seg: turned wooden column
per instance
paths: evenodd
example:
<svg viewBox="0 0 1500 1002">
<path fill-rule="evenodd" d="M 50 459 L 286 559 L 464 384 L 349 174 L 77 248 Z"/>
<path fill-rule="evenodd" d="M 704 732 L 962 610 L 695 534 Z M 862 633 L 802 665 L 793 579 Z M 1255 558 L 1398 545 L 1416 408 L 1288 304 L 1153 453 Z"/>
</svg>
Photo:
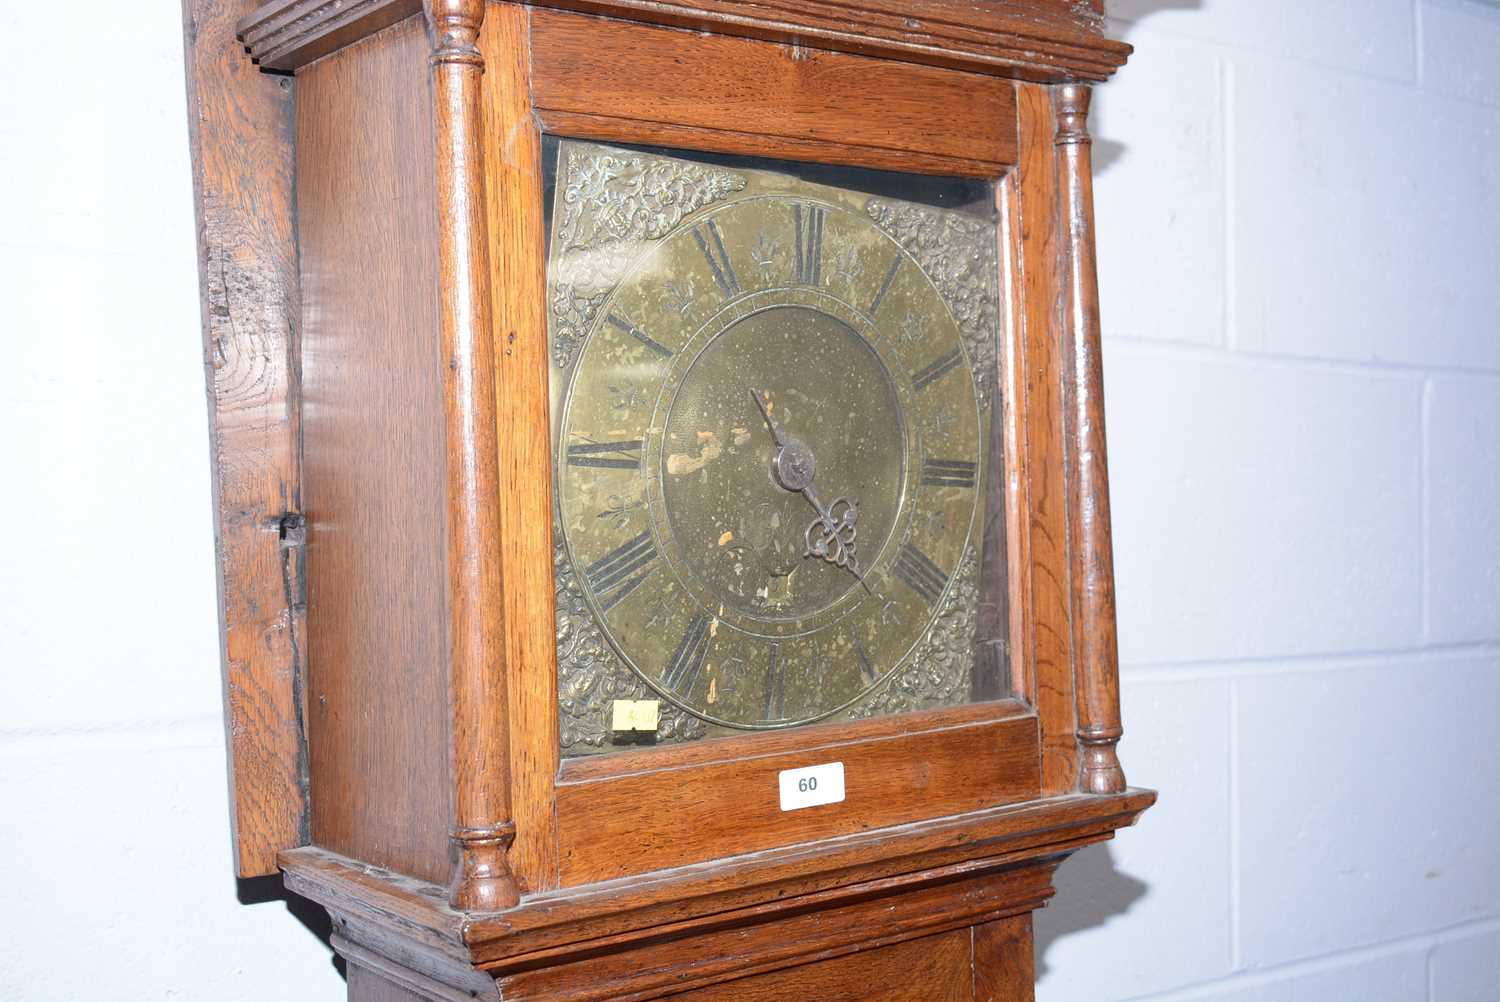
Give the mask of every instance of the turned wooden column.
<svg viewBox="0 0 1500 1002">
<path fill-rule="evenodd" d="M 447 554 L 450 613 L 449 655 L 451 676 L 455 859 L 449 903 L 461 911 L 494 911 L 514 905 L 520 897 L 506 857 L 515 835 L 509 798 L 508 699 L 504 670 L 503 599 L 498 539 L 498 478 L 493 344 L 489 295 L 480 78 L 485 64 L 476 43 L 485 12 L 485 0 L 429 0 L 424 6 L 434 44 L 431 58 L 438 223 L 440 329 L 443 349 L 447 460 Z"/>
<path fill-rule="evenodd" d="M 1118 662 L 1096 258 L 1094 250 L 1091 141 L 1086 125 L 1092 91 L 1087 84 L 1067 83 L 1053 88 L 1065 263 L 1065 297 L 1062 336 L 1066 388 L 1068 515 L 1070 542 L 1075 555 L 1071 594 L 1077 705 L 1077 736 L 1081 753 L 1079 788 L 1084 792 L 1102 794 L 1123 792 L 1127 785 L 1116 749 L 1123 732 L 1119 706 Z"/>
</svg>

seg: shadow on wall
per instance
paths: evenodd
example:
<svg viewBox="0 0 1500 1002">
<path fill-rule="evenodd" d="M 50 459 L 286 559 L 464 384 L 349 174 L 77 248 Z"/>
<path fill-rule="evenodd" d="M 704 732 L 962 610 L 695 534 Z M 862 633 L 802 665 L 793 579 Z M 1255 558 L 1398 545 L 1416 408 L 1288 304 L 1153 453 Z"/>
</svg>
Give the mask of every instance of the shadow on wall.
<svg viewBox="0 0 1500 1002">
<path fill-rule="evenodd" d="M 1118 871 L 1108 842 L 1087 847 L 1077 852 L 1060 866 L 1055 878 L 1056 894 L 1049 906 L 1036 914 L 1034 928 L 1036 965 L 1036 976 L 1039 980 L 1047 973 L 1046 954 L 1053 943 L 1064 936 L 1103 925 L 1112 918 L 1123 914 L 1149 890 L 1147 883 Z"/>
<path fill-rule="evenodd" d="M 1130 41 L 1130 35 L 1138 23 L 1153 14 L 1166 11 L 1199 10 L 1205 0 L 1105 0 L 1108 17 L 1129 19 L 1129 23 L 1113 20 L 1111 24 L 1112 34 L 1126 41 Z M 1090 123 L 1090 130 L 1093 136 L 1092 151 L 1093 168 L 1096 176 L 1105 172 L 1123 156 L 1126 146 L 1121 142 L 1107 138 L 1105 129 L 1100 127 L 1102 120 L 1096 112 Z M 1128 65 L 1123 72 L 1130 72 Z"/>
<path fill-rule="evenodd" d="M 340 977 L 347 980 L 346 964 L 342 957 L 333 951 L 331 943 L 331 921 L 326 911 L 319 905 L 291 893 L 285 888 L 280 874 L 268 876 L 236 879 L 236 892 L 239 903 L 243 905 L 261 905 L 280 900 L 291 915 L 319 940 L 330 953 L 330 961 Z"/>
</svg>

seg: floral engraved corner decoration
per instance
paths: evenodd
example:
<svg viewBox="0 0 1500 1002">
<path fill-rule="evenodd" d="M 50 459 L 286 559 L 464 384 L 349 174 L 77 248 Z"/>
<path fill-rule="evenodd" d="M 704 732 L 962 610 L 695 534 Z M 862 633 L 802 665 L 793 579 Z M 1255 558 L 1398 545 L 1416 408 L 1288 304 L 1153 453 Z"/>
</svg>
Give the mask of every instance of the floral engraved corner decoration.
<svg viewBox="0 0 1500 1002">
<path fill-rule="evenodd" d="M 595 147 L 582 147 L 570 151 L 560 183 L 562 187 L 556 210 L 560 215 L 556 231 L 559 246 L 554 249 L 550 310 L 554 333 L 553 362 L 562 369 L 570 366 L 594 322 L 598 310 L 645 241 L 659 240 L 691 213 L 746 187 L 745 176 L 708 166 Z"/>
<path fill-rule="evenodd" d="M 976 550 L 972 546 L 967 549 L 955 575 L 955 580 L 928 631 L 896 671 L 849 714 L 856 718 L 875 717 L 960 704 L 966 701 L 970 689 L 977 619 L 979 564 Z"/>
<path fill-rule="evenodd" d="M 924 272 L 930 277 L 960 329 L 974 367 L 976 388 L 981 405 L 988 405 L 997 359 L 998 299 L 998 253 L 994 221 L 930 209 L 920 205 L 871 198 L 865 208 L 872 220 L 916 260 Z"/>
<path fill-rule="evenodd" d="M 611 742 L 610 715 L 614 701 L 657 698 L 621 660 L 608 643 L 591 612 L 582 587 L 566 554 L 560 529 L 555 526 L 556 638 L 558 655 L 560 744 L 565 755 L 604 750 Z M 694 740 L 703 736 L 707 727 L 701 719 L 686 713 L 666 701 L 661 701 L 657 740 L 662 743 Z"/>
</svg>

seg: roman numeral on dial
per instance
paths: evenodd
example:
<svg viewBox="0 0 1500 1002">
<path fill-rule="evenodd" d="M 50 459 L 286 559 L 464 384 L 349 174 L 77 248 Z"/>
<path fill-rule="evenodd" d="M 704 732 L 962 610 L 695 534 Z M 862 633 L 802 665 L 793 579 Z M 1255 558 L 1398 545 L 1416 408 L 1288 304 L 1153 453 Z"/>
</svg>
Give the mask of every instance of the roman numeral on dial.
<svg viewBox="0 0 1500 1002">
<path fill-rule="evenodd" d="M 762 719 L 769 721 L 785 719 L 785 688 L 784 667 L 780 654 L 780 645 L 773 643 L 768 647 L 769 659 Z"/>
<path fill-rule="evenodd" d="M 921 391 L 951 371 L 961 363 L 962 359 L 961 349 L 955 346 L 952 350 L 917 372 L 913 376 L 913 385 L 916 390 Z"/>
<path fill-rule="evenodd" d="M 643 443 L 640 439 L 627 441 L 572 443 L 567 446 L 566 461 L 568 465 L 582 467 L 639 470 Z"/>
<path fill-rule="evenodd" d="M 733 297 L 741 291 L 741 287 L 728 256 L 719 230 L 712 219 L 699 226 L 695 226 L 692 231 L 693 237 L 709 266 L 715 280 L 726 298 Z"/>
<path fill-rule="evenodd" d="M 874 317 L 883 301 L 887 295 L 896 277 L 903 260 L 902 254 L 897 252 L 878 290 L 867 311 L 870 317 Z"/>
<path fill-rule="evenodd" d="M 892 567 L 892 571 L 897 577 L 930 605 L 934 604 L 941 596 L 947 582 L 947 576 L 939 566 L 912 544 L 908 543 L 902 546 Z"/>
<path fill-rule="evenodd" d="M 954 486 L 972 488 L 976 485 L 977 464 L 973 462 L 954 460 L 934 459 L 928 458 L 923 462 L 921 484 L 925 486 Z"/>
<path fill-rule="evenodd" d="M 702 667 L 709 645 L 709 617 L 701 612 L 693 619 L 678 646 L 662 678 L 663 685 L 683 696 L 689 693 Z"/>
<path fill-rule="evenodd" d="M 818 206 L 805 206 L 800 203 L 792 203 L 796 233 L 796 246 L 794 258 L 795 280 L 801 284 L 816 286 L 821 284 L 821 267 L 822 241 L 826 210 Z"/>
<path fill-rule="evenodd" d="M 663 357 L 669 358 L 673 355 L 673 351 L 656 341 L 634 324 L 614 313 L 609 313 L 606 318 L 610 324 L 638 341 L 653 352 Z"/>
<path fill-rule="evenodd" d="M 607 612 L 638 587 L 651 571 L 636 574 L 656 559 L 658 551 L 651 533 L 648 529 L 585 568 L 584 575 L 603 610 Z"/>
</svg>

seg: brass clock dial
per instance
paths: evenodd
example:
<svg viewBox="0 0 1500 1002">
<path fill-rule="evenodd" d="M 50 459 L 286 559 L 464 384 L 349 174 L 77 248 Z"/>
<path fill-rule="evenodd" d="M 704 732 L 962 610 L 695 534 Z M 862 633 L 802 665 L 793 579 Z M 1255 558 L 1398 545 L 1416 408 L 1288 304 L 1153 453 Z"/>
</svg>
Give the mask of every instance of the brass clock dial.
<svg viewBox="0 0 1500 1002">
<path fill-rule="evenodd" d="M 879 224 L 890 200 L 768 173 L 727 170 L 648 154 L 565 143 L 553 235 L 554 442 L 560 576 L 591 621 L 585 629 L 560 617 L 560 663 L 565 664 L 584 633 L 608 646 L 597 655 L 626 665 L 642 692 L 671 706 L 682 729 L 779 729 L 855 710 L 908 663 L 964 581 L 972 594 L 988 470 L 993 355 L 966 333 L 920 255 Z M 560 247 L 592 226 L 645 238 Z"/>
</svg>

